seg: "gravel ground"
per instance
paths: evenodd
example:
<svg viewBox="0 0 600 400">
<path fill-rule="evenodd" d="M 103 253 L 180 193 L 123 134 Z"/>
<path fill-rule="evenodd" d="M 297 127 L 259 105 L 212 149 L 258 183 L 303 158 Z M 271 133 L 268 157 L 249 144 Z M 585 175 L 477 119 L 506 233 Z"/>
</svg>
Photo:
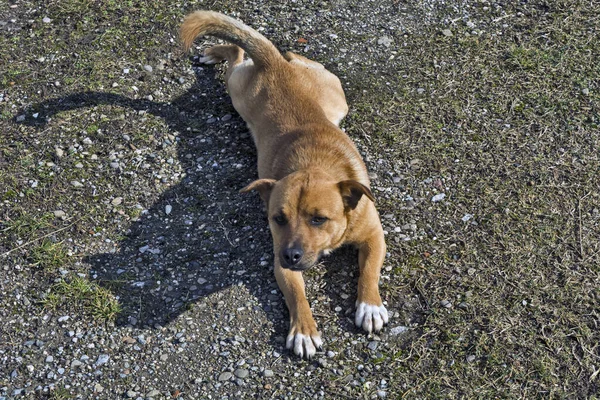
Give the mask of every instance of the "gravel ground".
<svg viewBox="0 0 600 400">
<path fill-rule="evenodd" d="M 599 389 L 600 244 L 599 126 L 598 6 L 586 2 L 417 1 L 296 1 L 283 5 L 265 1 L 167 2 L 70 0 L 41 2 L 11 0 L 0 7 L 0 250 L 0 400 L 11 398 L 285 398 L 429 398 L 433 397 L 594 398 Z M 235 16 L 261 31 L 283 51 L 292 50 L 323 63 L 343 81 L 351 111 L 342 126 L 355 141 L 369 168 L 390 251 L 381 277 L 382 295 L 390 312 L 390 325 L 379 335 L 367 336 L 353 325 L 357 264 L 355 250 L 343 248 L 306 273 L 308 297 L 324 339 L 324 348 L 312 361 L 298 360 L 284 348 L 288 314 L 272 273 L 271 239 L 259 196 L 238 194 L 238 190 L 256 178 L 256 155 L 249 133 L 232 106 L 222 82 L 223 67 L 199 66 L 194 57 L 215 40 L 199 39 L 192 55 L 182 54 L 176 30 L 184 15 L 195 9 L 211 9 Z"/>
</svg>

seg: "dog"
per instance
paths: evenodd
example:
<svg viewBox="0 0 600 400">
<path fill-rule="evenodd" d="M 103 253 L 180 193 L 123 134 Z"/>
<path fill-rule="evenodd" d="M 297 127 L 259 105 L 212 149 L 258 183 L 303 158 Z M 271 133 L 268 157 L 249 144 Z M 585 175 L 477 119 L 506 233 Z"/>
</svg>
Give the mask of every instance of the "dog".
<svg viewBox="0 0 600 400">
<path fill-rule="evenodd" d="M 206 64 L 228 63 L 225 80 L 234 107 L 247 124 L 257 149 L 259 178 L 243 188 L 241 192 L 257 191 L 266 205 L 274 252 L 274 271 L 277 283 L 283 293 L 290 315 L 290 327 L 285 346 L 301 357 L 311 358 L 323 344 L 306 297 L 302 272 L 314 265 L 323 256 L 344 244 L 357 246 L 360 272 L 357 293 L 355 323 L 369 333 L 380 330 L 388 321 L 388 313 L 382 302 L 378 288 L 381 269 L 386 252 L 383 229 L 375 207 L 366 166 L 352 141 L 338 126 L 349 110 L 339 79 L 321 64 L 291 52 L 282 55 L 272 43 L 261 34 L 236 19 L 211 11 L 197 11 L 185 16 L 179 34 L 187 52 L 197 36 L 204 35 L 216 37 L 232 44 L 217 45 L 207 49 L 199 61 Z M 244 61 L 244 53 L 250 58 Z"/>
</svg>

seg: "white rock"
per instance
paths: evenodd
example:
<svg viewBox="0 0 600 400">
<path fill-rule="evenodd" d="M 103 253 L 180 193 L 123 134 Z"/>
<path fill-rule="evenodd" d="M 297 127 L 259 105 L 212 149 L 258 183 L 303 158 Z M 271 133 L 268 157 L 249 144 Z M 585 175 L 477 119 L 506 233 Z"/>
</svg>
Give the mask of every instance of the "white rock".
<svg viewBox="0 0 600 400">
<path fill-rule="evenodd" d="M 438 202 L 444 199 L 446 195 L 444 194 L 446 193 L 441 193 L 432 197 L 431 201 L 434 202 Z"/>
<path fill-rule="evenodd" d="M 172 211 L 172 206 L 170 205 L 166 205 L 165 207 L 165 211 L 166 215 L 169 215 Z"/>
</svg>

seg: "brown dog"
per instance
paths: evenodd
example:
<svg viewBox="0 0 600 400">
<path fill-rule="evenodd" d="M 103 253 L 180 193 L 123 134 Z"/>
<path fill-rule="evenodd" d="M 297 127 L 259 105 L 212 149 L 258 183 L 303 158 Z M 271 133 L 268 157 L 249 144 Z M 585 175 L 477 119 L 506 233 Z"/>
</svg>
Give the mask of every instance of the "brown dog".
<svg viewBox="0 0 600 400">
<path fill-rule="evenodd" d="M 302 272 L 316 263 L 320 257 L 348 242 L 358 247 L 360 272 L 356 305 L 355 323 L 368 332 L 379 331 L 388 320 L 387 309 L 383 306 L 378 289 L 379 277 L 386 250 L 383 231 L 370 189 L 366 167 L 352 141 L 337 126 L 348 110 L 340 80 L 318 63 L 290 52 L 282 56 L 272 43 L 256 31 L 236 20 L 216 12 L 198 11 L 186 16 L 179 33 L 187 50 L 198 35 L 211 35 L 225 40 L 235 45 L 218 45 L 207 49 L 200 61 L 209 64 L 227 61 L 226 83 L 235 108 L 248 125 L 257 148 L 259 178 L 241 191 L 257 190 L 266 204 L 274 245 L 274 269 L 277 282 L 284 295 L 290 314 L 290 327 L 287 344 L 298 356 L 310 358 L 323 343 L 306 298 Z M 244 49 L 251 59 L 244 61 Z"/>
</svg>

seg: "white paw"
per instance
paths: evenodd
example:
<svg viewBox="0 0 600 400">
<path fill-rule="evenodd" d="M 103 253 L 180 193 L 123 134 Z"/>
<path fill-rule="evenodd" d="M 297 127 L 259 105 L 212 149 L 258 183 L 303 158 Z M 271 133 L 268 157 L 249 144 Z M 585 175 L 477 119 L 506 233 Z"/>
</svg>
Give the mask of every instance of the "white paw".
<svg viewBox="0 0 600 400">
<path fill-rule="evenodd" d="M 379 306 L 360 302 L 357 306 L 355 317 L 355 323 L 358 327 L 362 327 L 366 332 L 370 333 L 374 331 L 377 332 L 381 330 L 384 324 L 387 324 L 389 319 L 387 310 L 383 305 Z"/>
<path fill-rule="evenodd" d="M 308 359 L 315 355 L 316 349 L 320 349 L 322 346 L 322 341 L 319 333 L 315 334 L 314 333 L 311 337 L 303 334 L 297 333 L 288 335 L 287 339 L 286 344 L 287 349 L 293 349 L 294 353 L 298 356 L 302 358 L 304 357 Z"/>
<path fill-rule="evenodd" d="M 198 62 L 205 64 L 215 64 L 220 62 L 220 60 L 215 58 L 212 56 L 208 55 L 208 56 L 199 57 Z"/>
</svg>

